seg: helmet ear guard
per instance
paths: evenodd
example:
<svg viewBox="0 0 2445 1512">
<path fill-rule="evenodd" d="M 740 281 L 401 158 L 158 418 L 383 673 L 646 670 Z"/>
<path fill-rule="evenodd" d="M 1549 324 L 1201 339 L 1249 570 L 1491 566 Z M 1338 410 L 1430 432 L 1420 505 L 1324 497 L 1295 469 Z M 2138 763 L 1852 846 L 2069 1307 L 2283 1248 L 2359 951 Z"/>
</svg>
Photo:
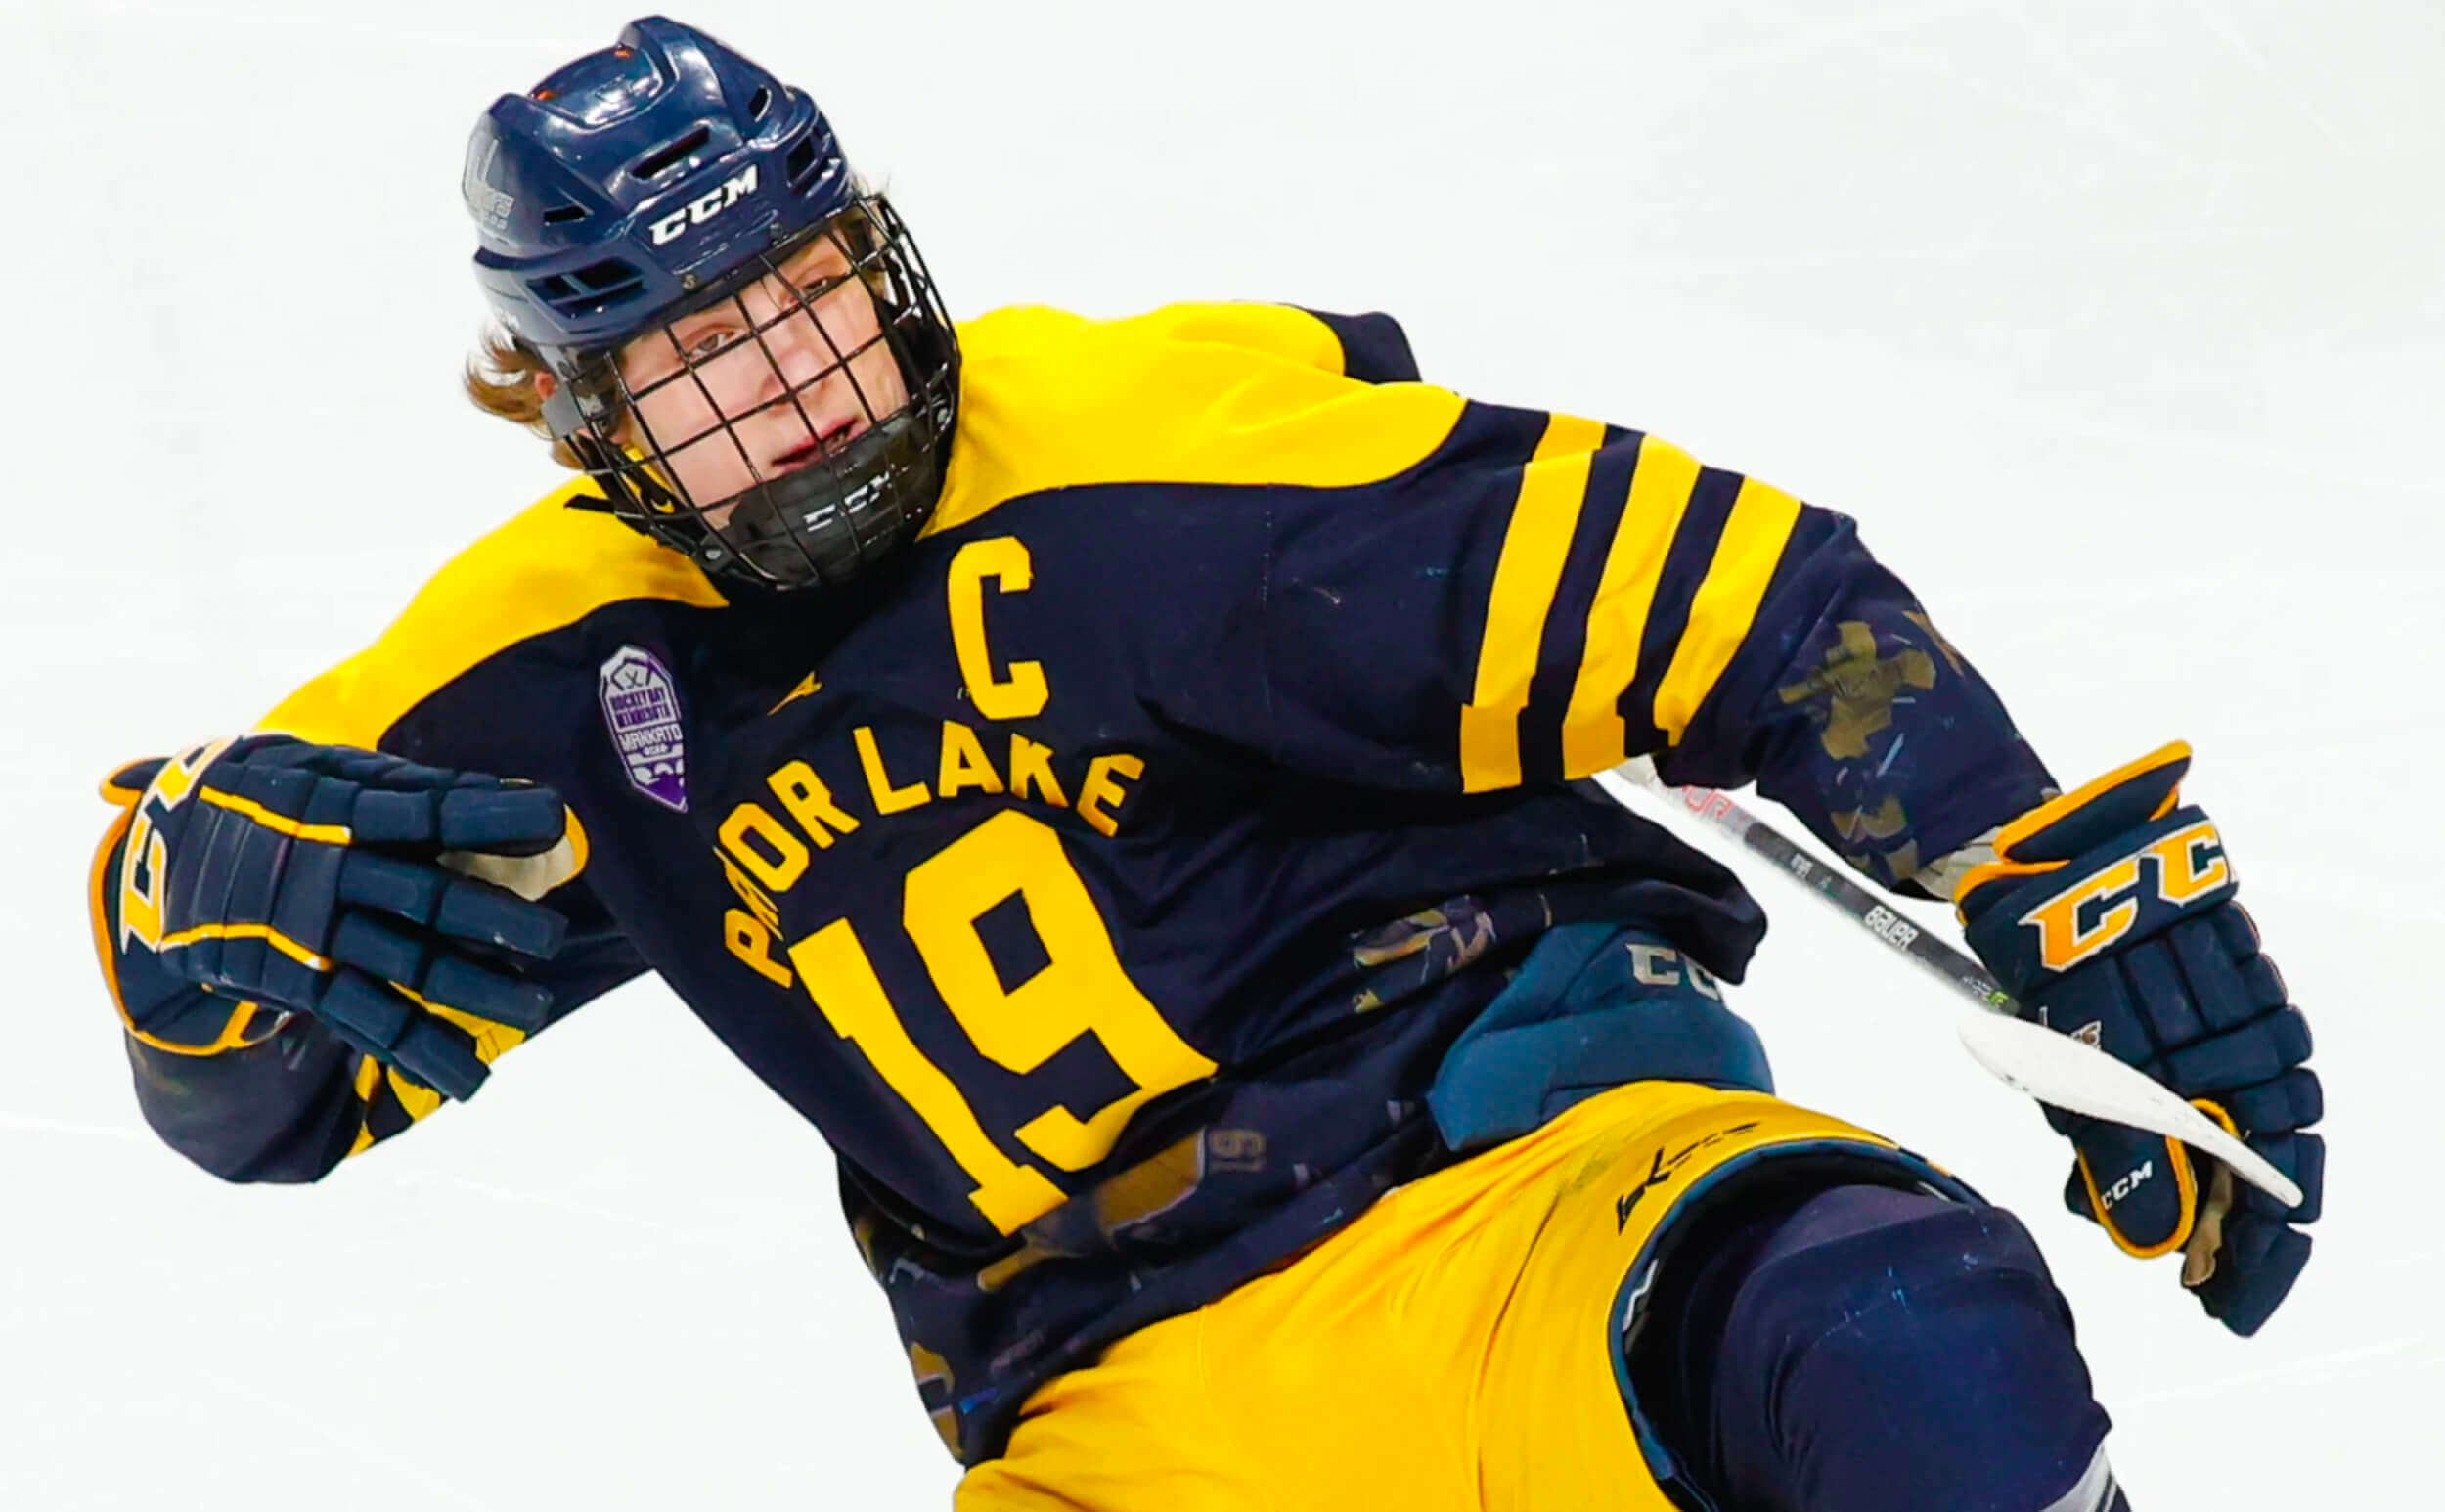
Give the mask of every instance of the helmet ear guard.
<svg viewBox="0 0 2445 1512">
<path fill-rule="evenodd" d="M 655 17 L 628 26 L 617 46 L 571 62 L 528 94 L 498 100 L 470 140 L 465 190 L 480 235 L 476 270 L 500 321 L 557 379 L 542 406 L 545 424 L 600 485 L 608 511 L 723 580 L 777 590 L 839 584 L 917 532 L 933 509 L 956 422 L 959 362 L 956 335 L 920 255 L 887 200 L 858 184 L 814 103 L 709 36 Z M 748 316 L 744 292 L 759 284 L 774 291 L 775 316 L 742 322 L 776 378 L 782 374 L 766 334 L 785 322 L 804 321 L 832 358 L 809 377 L 761 382 L 753 405 L 724 407 L 700 371 L 743 341 L 695 359 L 679 348 L 671 324 L 729 301 Z M 785 261 L 824 237 L 841 250 L 871 302 L 877 334 L 846 352 L 815 309 L 831 286 L 805 289 L 782 273 Z M 772 475 L 734 425 L 781 404 L 794 409 L 814 454 Z M 711 422 L 686 437 L 655 437 L 640 400 L 676 381 L 695 384 Z M 732 447 L 748 481 L 716 498 L 693 498 L 677 456 L 694 446 Z M 679 365 L 633 391 L 619 360 L 639 339 L 668 340 Z M 807 397 L 829 380 L 834 428 L 843 382 L 862 414 L 843 442 L 822 441 Z M 902 400 L 886 407 L 866 391 L 872 365 L 851 366 L 878 343 L 896 364 Z M 756 427 L 770 448 L 773 424 Z"/>
</svg>

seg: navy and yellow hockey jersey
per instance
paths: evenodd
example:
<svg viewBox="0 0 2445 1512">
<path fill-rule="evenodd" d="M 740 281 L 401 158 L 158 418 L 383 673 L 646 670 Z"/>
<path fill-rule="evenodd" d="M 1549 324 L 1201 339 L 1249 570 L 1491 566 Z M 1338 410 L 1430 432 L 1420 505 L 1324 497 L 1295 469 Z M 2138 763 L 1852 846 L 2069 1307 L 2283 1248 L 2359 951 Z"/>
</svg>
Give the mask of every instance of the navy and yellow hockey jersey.
<svg viewBox="0 0 2445 1512">
<path fill-rule="evenodd" d="M 570 945 L 541 975 L 561 1012 L 650 970 L 836 1150 L 849 1221 L 900 1324 L 928 1407 L 962 1458 L 995 1454 L 1029 1389 L 1125 1332 L 1212 1298 L 1336 1227 L 1388 1188 L 1452 1159 L 1422 1103 L 1441 1058 L 1543 931 L 1572 921 L 1633 921 L 1737 980 L 1764 920 L 1726 871 L 1575 780 L 1647 751 L 1682 781 L 1759 786 L 1888 884 L 2037 802 L 2046 779 L 1990 692 L 1838 516 L 1623 427 L 1468 401 L 1421 381 L 1392 321 L 1218 304 L 1107 323 L 1027 308 L 969 322 L 957 433 L 939 509 L 924 535 L 876 577 L 837 594 L 743 599 L 593 509 L 582 482 L 541 502 L 446 567 L 374 646 L 300 689 L 263 727 L 550 783 L 571 807 L 583 866 L 550 900 L 573 919 Z M 145 1111 L 171 1143 L 231 1179 L 311 1180 L 435 1109 L 439 1099 L 295 1019 L 269 1042 L 187 1056 L 130 1041 Z M 108 842 L 94 893 L 114 987 L 129 1004 L 183 990 L 139 956 L 113 954 Z M 519 1037 L 479 1024 L 488 1060 Z"/>
</svg>

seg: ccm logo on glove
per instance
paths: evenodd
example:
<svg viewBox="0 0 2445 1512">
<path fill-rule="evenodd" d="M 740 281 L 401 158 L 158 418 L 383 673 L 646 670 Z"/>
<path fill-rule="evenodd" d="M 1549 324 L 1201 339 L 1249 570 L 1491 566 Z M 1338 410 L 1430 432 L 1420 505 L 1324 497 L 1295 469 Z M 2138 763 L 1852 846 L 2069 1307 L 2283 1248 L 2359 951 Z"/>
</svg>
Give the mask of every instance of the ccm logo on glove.
<svg viewBox="0 0 2445 1512">
<path fill-rule="evenodd" d="M 2109 1212 L 2128 1197 L 2143 1183 L 2155 1177 L 2154 1160 L 2147 1160 L 2099 1193 L 2099 1205 Z"/>
<path fill-rule="evenodd" d="M 572 818 L 555 791 L 480 773 L 427 767 L 388 754 L 264 734 L 212 742 L 172 758 L 132 763 L 109 779 L 105 794 L 129 809 L 117 870 L 115 937 L 106 940 L 114 985 L 141 977 L 146 986 L 120 1005 L 138 1042 L 172 1054 L 211 1054 L 253 1045 L 242 1031 L 254 1013 L 304 1014 L 360 1052 L 448 1097 L 468 1098 L 489 1074 L 480 1035 L 491 1025 L 529 1035 L 551 1021 L 551 994 L 528 971 L 558 952 L 568 924 L 556 911 L 513 889 L 523 882 L 538 896 L 582 867 Z"/>
<path fill-rule="evenodd" d="M 2287 1210 L 2168 1137 L 2049 1107 L 2048 1120 L 2076 1150 L 2065 1199 L 2073 1212 L 2098 1220 L 2119 1247 L 2140 1258 L 2184 1251 L 2182 1280 L 2211 1315 L 2244 1336 L 2259 1329 L 2289 1291 L 2312 1251 L 2304 1226 L 2319 1217 L 2323 1189 L 2322 1089 L 2310 1068 L 2311 1032 L 2234 895 L 2238 885 L 2216 827 L 2178 795 L 2192 753 L 2178 741 L 2016 819 L 1996 831 L 1993 861 L 1973 867 L 1955 891 L 1970 944 L 2030 1020 L 2060 1028 L 2137 1068 L 2200 1108 L 2299 1185 L 2303 1201 Z"/>
<path fill-rule="evenodd" d="M 234 737 L 214 741 L 166 760 L 151 785 L 150 802 L 138 804 L 123 851 L 120 883 L 120 947 L 138 943 L 156 953 L 165 948 L 165 930 L 162 922 L 167 856 L 166 842 L 156 831 L 156 820 L 178 807 L 195 788 L 197 776 L 234 743 Z M 234 807 L 241 800 L 218 799 Z M 319 967 L 319 957 L 306 962 Z"/>
<path fill-rule="evenodd" d="M 2040 962 L 2047 971 L 2063 972 L 2104 951 L 2130 933 L 2140 916 L 2142 870 L 2154 872 L 2156 899 L 2176 911 L 2232 880 L 2222 841 L 2212 823 L 2202 818 L 2154 840 L 2140 850 L 2111 862 L 2020 916 L 2020 923 L 2038 931 Z"/>
</svg>

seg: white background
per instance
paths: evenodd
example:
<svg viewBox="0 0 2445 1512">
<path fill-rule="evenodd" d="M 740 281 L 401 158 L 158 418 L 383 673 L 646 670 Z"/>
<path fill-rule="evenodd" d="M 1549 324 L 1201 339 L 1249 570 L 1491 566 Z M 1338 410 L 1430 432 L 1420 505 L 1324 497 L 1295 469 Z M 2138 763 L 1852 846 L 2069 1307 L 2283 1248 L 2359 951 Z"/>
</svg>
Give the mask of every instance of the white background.
<svg viewBox="0 0 2445 1512">
<path fill-rule="evenodd" d="M 1764 879 L 1777 929 L 1739 1002 L 1766 1032 L 1788 1094 L 1889 1131 L 2029 1217 L 2071 1298 L 2141 1512 L 2426 1503 L 2445 1376 L 2432 1112 L 2445 1052 L 2432 981 L 2445 912 L 2429 800 L 2445 688 L 2436 442 L 2445 406 L 2445 23 L 2432 0 L 2213 0 L 1345 5 L 1322 0 L 1062 5 L 738 1 L 688 14 L 819 94 L 862 167 L 887 179 L 959 315 L 1024 299 L 1117 314 L 1173 298 L 1258 297 L 1400 314 L 1431 378 L 1475 394 L 1620 420 L 1848 511 L 1997 684 L 2059 776 L 2073 782 L 2179 734 L 2200 750 L 2191 792 L 2223 822 L 2255 912 L 2318 1031 L 2334 1168 L 2315 1263 L 2258 1341 L 2225 1337 L 2156 1266 L 2129 1263 L 2057 1207 L 2063 1146 L 1953 1048 L 1944 995 Z M 363 8 L 287 1 L 10 0 L 5 403 L 9 493 L 0 566 L 5 1033 L 0 1035 L 0 1507 L 14 1509 L 942 1508 L 953 1478 L 834 1210 L 824 1150 L 653 985 L 623 990 L 511 1061 L 485 1095 L 308 1190 L 222 1187 L 144 1132 L 88 945 L 81 883 L 111 764 L 237 728 L 377 631 L 450 552 L 555 482 L 539 445 L 461 405 L 455 372 L 480 317 L 457 190 L 465 133 L 488 101 L 612 38 L 626 11 L 592 0 L 447 0 Z"/>
</svg>

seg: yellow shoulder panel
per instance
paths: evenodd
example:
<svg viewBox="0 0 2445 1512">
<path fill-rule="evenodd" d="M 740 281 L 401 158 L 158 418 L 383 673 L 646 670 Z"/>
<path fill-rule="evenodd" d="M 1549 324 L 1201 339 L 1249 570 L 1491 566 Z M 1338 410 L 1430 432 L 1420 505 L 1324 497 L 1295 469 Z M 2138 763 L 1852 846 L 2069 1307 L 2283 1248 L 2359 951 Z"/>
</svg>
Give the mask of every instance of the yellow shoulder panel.
<svg viewBox="0 0 2445 1512">
<path fill-rule="evenodd" d="M 600 511 L 567 508 L 571 500 L 594 490 L 590 479 L 578 478 L 544 498 L 454 558 L 426 585 L 372 646 L 307 684 L 268 715 L 261 726 L 314 741 L 371 747 L 416 704 L 484 661 L 518 642 L 575 623 L 599 608 L 623 600 L 657 599 L 715 608 L 727 602 L 696 566 Z"/>
<path fill-rule="evenodd" d="M 956 528 L 1013 498 L 1056 488 L 1123 482 L 1349 487 L 1380 481 L 1423 461 L 1453 430 L 1465 404 L 1457 394 L 1422 383 L 1369 384 L 1344 376 L 1340 341 L 1323 322 L 1299 309 L 1262 304 L 1185 304 L 1124 320 L 1096 321 L 1041 306 L 1001 310 L 961 326 L 961 407 L 943 495 L 926 533 Z"/>
</svg>

